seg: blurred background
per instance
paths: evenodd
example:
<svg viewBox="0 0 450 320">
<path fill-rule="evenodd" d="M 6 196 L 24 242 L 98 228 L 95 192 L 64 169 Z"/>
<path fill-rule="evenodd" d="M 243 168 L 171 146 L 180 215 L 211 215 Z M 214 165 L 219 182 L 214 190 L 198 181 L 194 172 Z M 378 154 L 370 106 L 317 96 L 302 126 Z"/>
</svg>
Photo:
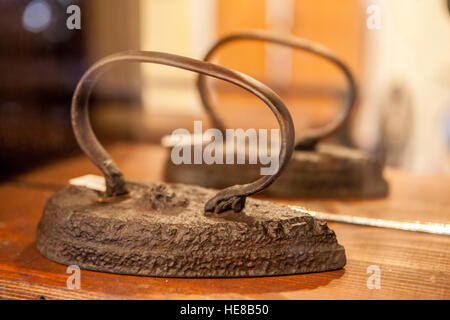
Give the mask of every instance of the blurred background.
<svg viewBox="0 0 450 320">
<path fill-rule="evenodd" d="M 248 29 L 264 29 L 297 36 L 318 42 L 334 51 L 352 70 L 360 90 L 357 104 L 349 123 L 335 139 L 339 143 L 365 149 L 387 165 L 421 173 L 450 173 L 450 0 L 346 0 L 127 0 L 0 0 L 0 176 L 4 178 L 38 165 L 80 152 L 73 136 L 70 121 L 70 100 L 78 80 L 92 63 L 103 56 L 125 50 L 146 50 L 163 51 L 202 59 L 211 45 L 221 36 Z M 162 136 L 178 128 L 192 129 L 194 120 L 207 120 L 200 103 L 195 84 L 197 74 L 186 71 L 158 65 L 123 64 L 106 72 L 96 86 L 91 100 L 93 125 L 102 142 L 110 143 L 121 140 L 159 143 Z M 214 57 L 214 62 L 248 74 L 272 87 L 283 99 L 292 112 L 298 136 L 306 128 L 325 124 L 339 114 L 347 90 L 344 76 L 329 62 L 298 50 L 252 41 L 237 41 L 224 46 Z M 258 99 L 238 88 L 220 81 L 209 80 L 208 85 L 214 97 L 214 106 L 229 128 L 269 128 L 278 126 L 272 114 Z M 79 27 L 68 28 L 68 18 L 74 24 L 73 8 L 79 8 Z"/>
</svg>

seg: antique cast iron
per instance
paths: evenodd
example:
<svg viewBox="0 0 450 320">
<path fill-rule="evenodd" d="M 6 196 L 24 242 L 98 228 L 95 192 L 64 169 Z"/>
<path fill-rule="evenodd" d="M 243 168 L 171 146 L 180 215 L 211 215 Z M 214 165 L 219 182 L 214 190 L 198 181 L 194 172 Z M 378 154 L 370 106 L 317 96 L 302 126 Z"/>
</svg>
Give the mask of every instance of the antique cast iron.
<svg viewBox="0 0 450 320">
<path fill-rule="evenodd" d="M 265 85 L 241 73 L 213 64 L 167 53 L 137 51 L 117 54 L 101 59 L 84 74 L 75 91 L 72 101 L 72 124 L 79 145 L 92 161 L 105 175 L 106 193 L 80 186 L 70 185 L 56 192 L 47 202 L 37 232 L 36 246 L 43 255 L 52 260 L 67 265 L 78 265 L 82 268 L 107 272 L 151 276 L 174 277 L 234 277 L 276 275 L 326 271 L 343 267 L 346 261 L 344 248 L 338 244 L 334 233 L 324 222 L 304 213 L 297 213 L 287 207 L 264 201 L 246 198 L 266 188 L 278 177 L 292 155 L 294 148 L 294 131 L 291 116 L 280 98 Z M 247 90 L 263 100 L 276 116 L 280 127 L 282 142 L 279 157 L 279 171 L 271 176 L 264 176 L 251 183 L 229 187 L 221 191 L 190 185 L 141 182 L 125 180 L 120 170 L 98 141 L 91 128 L 88 112 L 88 100 L 94 83 L 105 67 L 121 61 L 134 61 L 161 64 L 189 70 L 230 82 Z"/>
<path fill-rule="evenodd" d="M 264 31 L 253 30 L 229 35 L 221 39 L 209 50 L 204 59 L 206 61 L 210 60 L 215 52 L 222 46 L 232 41 L 241 40 L 254 40 L 270 42 L 303 50 L 324 58 L 338 67 L 344 74 L 348 84 L 348 96 L 341 114 L 333 121 L 322 127 L 310 130 L 296 141 L 294 155 L 282 176 L 271 186 L 263 192 L 268 195 L 282 197 L 376 197 L 387 196 L 388 186 L 382 175 L 382 167 L 378 162 L 363 151 L 346 147 L 327 144 L 318 142 L 337 133 L 346 122 L 355 103 L 357 90 L 352 74 L 347 66 L 328 49 L 316 43 L 303 39 L 290 36 L 280 35 Z M 218 164 L 208 165 L 174 165 L 169 157 L 165 170 L 165 177 L 167 181 L 176 182 L 186 182 L 212 188 L 222 188 L 231 184 L 239 184 L 257 177 L 260 169 L 255 165 L 222 165 Z M 214 111 L 208 98 L 204 76 L 199 74 L 197 85 L 203 105 L 212 121 L 214 127 L 225 133 L 225 126 L 223 122 Z"/>
</svg>

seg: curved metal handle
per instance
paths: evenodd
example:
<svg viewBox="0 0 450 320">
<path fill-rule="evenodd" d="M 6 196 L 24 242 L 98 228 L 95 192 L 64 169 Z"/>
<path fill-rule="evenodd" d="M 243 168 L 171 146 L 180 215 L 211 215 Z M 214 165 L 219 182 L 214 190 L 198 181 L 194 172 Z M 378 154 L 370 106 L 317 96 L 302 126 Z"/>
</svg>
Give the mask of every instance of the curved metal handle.
<svg viewBox="0 0 450 320">
<path fill-rule="evenodd" d="M 330 61 L 338 67 L 344 74 L 348 83 L 349 89 L 349 94 L 343 111 L 337 119 L 320 128 L 310 130 L 296 141 L 295 146 L 295 150 L 314 150 L 319 141 L 332 135 L 341 128 L 348 118 L 356 100 L 357 88 L 352 73 L 346 65 L 326 47 L 308 40 L 287 35 L 281 35 L 261 30 L 251 30 L 229 35 L 222 38 L 212 46 L 204 58 L 204 61 L 208 61 L 219 47 L 229 42 L 237 40 L 255 40 L 272 42 L 284 46 L 289 46 L 309 52 L 324 58 Z M 222 131 L 225 129 L 225 125 L 214 111 L 207 97 L 206 90 L 206 83 L 204 77 L 200 74 L 198 77 L 197 86 L 204 108 L 209 115 L 215 127 Z"/>
<path fill-rule="evenodd" d="M 71 108 L 72 124 L 75 135 L 79 145 L 92 161 L 103 173 L 105 177 L 107 196 L 113 197 L 128 193 L 122 173 L 95 136 L 90 123 L 88 109 L 88 101 L 95 81 L 108 65 L 122 61 L 133 61 L 160 64 L 188 70 L 221 79 L 234 84 L 246 90 L 260 98 L 274 113 L 280 126 L 282 140 L 279 157 L 279 169 L 274 175 L 262 177 L 254 182 L 243 185 L 236 185 L 222 190 L 206 203 L 204 212 L 214 212 L 219 213 L 231 209 L 238 212 L 244 208 L 246 197 L 262 190 L 270 185 L 278 177 L 292 155 L 294 147 L 294 129 L 292 119 L 288 110 L 278 95 L 262 83 L 242 73 L 210 63 L 172 54 L 157 52 L 133 51 L 110 55 L 100 60 L 87 70 L 80 80 L 73 95 Z"/>
</svg>

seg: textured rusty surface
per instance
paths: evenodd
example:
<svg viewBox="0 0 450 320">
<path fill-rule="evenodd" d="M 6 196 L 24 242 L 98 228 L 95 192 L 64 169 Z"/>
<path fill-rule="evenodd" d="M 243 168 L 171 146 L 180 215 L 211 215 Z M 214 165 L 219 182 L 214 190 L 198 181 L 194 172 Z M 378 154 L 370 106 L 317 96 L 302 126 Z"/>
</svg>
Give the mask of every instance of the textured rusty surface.
<svg viewBox="0 0 450 320">
<path fill-rule="evenodd" d="M 48 201 L 38 228 L 36 246 L 45 257 L 60 263 L 98 271 L 126 274 L 169 277 L 240 277 L 318 272 L 342 268 L 346 261 L 344 248 L 338 244 L 334 233 L 326 224 L 308 215 L 295 213 L 288 208 L 271 203 L 249 199 L 246 205 L 246 197 L 263 190 L 275 181 L 288 162 L 294 150 L 294 132 L 292 120 L 288 110 L 281 100 L 271 89 L 252 78 L 238 72 L 205 62 L 165 53 L 137 51 L 115 54 L 99 60 L 83 76 L 77 86 L 72 101 L 72 122 L 75 135 L 81 148 L 105 176 L 106 193 L 98 192 L 84 187 L 68 186 L 55 193 Z M 126 61 L 156 63 L 193 71 L 230 82 L 245 89 L 260 98 L 272 111 L 278 120 L 282 138 L 277 172 L 273 175 L 256 177 L 254 182 L 228 187 L 220 191 L 187 185 L 173 185 L 126 182 L 121 171 L 97 139 L 90 125 L 88 107 L 89 97 L 96 79 L 108 65 Z"/>
<path fill-rule="evenodd" d="M 317 151 L 295 151 L 293 156 L 283 173 L 274 183 L 262 192 L 263 195 L 281 197 L 312 198 L 370 198 L 383 197 L 388 194 L 388 185 L 382 174 L 382 168 L 380 164 L 360 150 L 326 144 L 319 144 Z M 166 181 L 194 184 L 209 188 L 215 188 L 220 189 L 233 184 L 241 184 L 254 179 L 260 174 L 260 165 L 241 164 L 229 165 L 224 164 L 202 165 L 189 164 L 173 165 L 169 155 L 164 173 Z"/>
<path fill-rule="evenodd" d="M 36 245 L 39 251 L 47 258 L 66 265 L 74 264 L 86 269 L 115 273 L 170 277 L 239 277 L 317 272 L 342 268 L 346 264 L 345 250 L 337 241 L 334 233 L 324 222 L 307 215 L 296 213 L 286 207 L 265 201 L 250 199 L 242 212 L 236 213 L 232 211 L 204 216 L 203 205 L 216 191 L 199 187 L 179 184 L 170 185 L 129 182 L 126 187 L 131 191 L 129 197 L 100 204 L 98 192 L 83 187 L 69 186 L 55 193 L 48 201 L 38 228 Z"/>
</svg>

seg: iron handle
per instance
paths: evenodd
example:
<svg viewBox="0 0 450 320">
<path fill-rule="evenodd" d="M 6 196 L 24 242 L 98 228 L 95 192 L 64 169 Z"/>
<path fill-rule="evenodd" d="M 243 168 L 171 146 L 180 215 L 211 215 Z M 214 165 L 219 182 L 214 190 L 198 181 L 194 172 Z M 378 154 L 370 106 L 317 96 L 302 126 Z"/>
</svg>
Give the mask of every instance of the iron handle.
<svg viewBox="0 0 450 320">
<path fill-rule="evenodd" d="M 188 70 L 220 79 L 234 84 L 257 96 L 272 110 L 278 121 L 281 133 L 281 145 L 279 157 L 279 166 L 277 172 L 272 175 L 264 176 L 249 184 L 231 186 L 220 191 L 205 204 L 205 212 L 213 212 L 218 213 L 228 210 L 239 212 L 244 208 L 246 197 L 261 191 L 270 185 L 278 177 L 293 153 L 295 136 L 292 119 L 288 110 L 278 95 L 264 84 L 242 73 L 211 63 L 162 52 L 131 51 L 111 55 L 101 59 L 88 69 L 77 84 L 72 100 L 71 110 L 72 124 L 76 139 L 81 148 L 96 166 L 101 170 L 105 177 L 106 187 L 106 196 L 113 197 L 128 193 L 123 175 L 121 171 L 97 139 L 90 124 L 88 108 L 89 97 L 95 82 L 108 65 L 123 61 L 133 61 L 160 64 Z"/>
</svg>

